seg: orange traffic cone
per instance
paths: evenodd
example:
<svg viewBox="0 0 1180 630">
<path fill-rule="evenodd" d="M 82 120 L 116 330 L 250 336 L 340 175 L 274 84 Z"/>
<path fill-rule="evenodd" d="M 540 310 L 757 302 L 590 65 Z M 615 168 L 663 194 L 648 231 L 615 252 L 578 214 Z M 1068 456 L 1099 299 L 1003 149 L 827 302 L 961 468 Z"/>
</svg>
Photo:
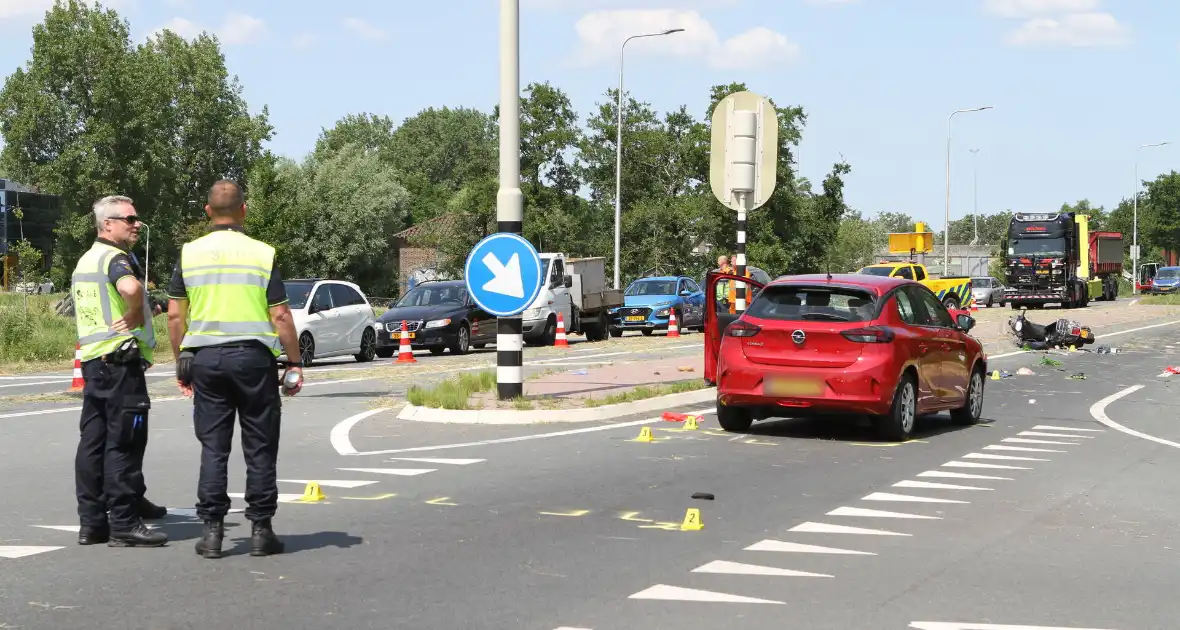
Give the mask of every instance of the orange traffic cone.
<svg viewBox="0 0 1180 630">
<path fill-rule="evenodd" d="M 676 313 L 674 310 L 670 312 L 669 317 L 668 331 L 666 336 L 669 338 L 677 338 L 680 336 L 677 318 L 676 317 Z"/>
<path fill-rule="evenodd" d="M 554 347 L 563 347 L 568 348 L 569 346 L 567 338 L 562 314 L 559 312 L 557 315 L 557 326 Z"/>
<path fill-rule="evenodd" d="M 72 382 L 69 391 L 73 392 L 82 391 L 84 387 L 84 379 L 81 366 L 81 358 L 80 341 L 76 345 L 76 349 L 74 361 Z"/>
<path fill-rule="evenodd" d="M 402 320 L 400 341 L 398 357 L 394 363 L 415 363 L 416 359 L 414 357 L 410 342 L 409 334 L 407 330 L 406 320 Z"/>
</svg>

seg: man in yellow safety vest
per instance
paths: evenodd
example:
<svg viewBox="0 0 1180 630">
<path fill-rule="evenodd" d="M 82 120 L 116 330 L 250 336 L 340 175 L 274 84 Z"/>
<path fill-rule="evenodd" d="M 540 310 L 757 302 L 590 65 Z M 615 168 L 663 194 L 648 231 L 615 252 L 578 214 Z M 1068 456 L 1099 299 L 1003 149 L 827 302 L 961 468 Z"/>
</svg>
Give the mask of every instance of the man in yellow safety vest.
<svg viewBox="0 0 1180 630">
<path fill-rule="evenodd" d="M 275 534 L 271 522 L 278 504 L 277 469 L 281 413 L 277 357 L 284 352 L 290 361 L 283 379 L 285 393 L 292 396 L 302 388 L 302 370 L 297 335 L 273 247 L 244 234 L 246 206 L 241 188 L 232 181 L 220 180 L 211 187 L 205 209 L 213 224 L 211 233 L 183 245 L 169 288 L 169 329 L 177 363 L 177 380 L 182 392 L 194 398 L 193 428 L 202 447 L 196 513 L 204 522 L 204 530 L 194 549 L 205 558 L 221 558 L 224 533 L 223 519 L 231 507 L 227 489 L 227 462 L 232 447 L 235 413 L 242 428 L 242 446 L 246 462 L 245 517 L 252 522 L 251 556 L 265 556 L 283 552 L 284 546 Z"/>
<path fill-rule="evenodd" d="M 162 546 L 169 536 L 144 526 L 143 518 L 162 518 L 168 511 L 146 500 L 142 467 L 147 441 L 150 401 L 144 372 L 152 361 L 156 343 L 147 295 L 137 274 L 141 273 L 130 249 L 138 240 L 141 223 L 131 198 L 110 195 L 93 204 L 98 239 L 80 259 L 72 275 L 72 292 L 84 385 L 79 440 L 75 463 L 75 481 L 80 523 L 78 543 L 84 545 L 106 543 L 112 547 Z"/>
</svg>

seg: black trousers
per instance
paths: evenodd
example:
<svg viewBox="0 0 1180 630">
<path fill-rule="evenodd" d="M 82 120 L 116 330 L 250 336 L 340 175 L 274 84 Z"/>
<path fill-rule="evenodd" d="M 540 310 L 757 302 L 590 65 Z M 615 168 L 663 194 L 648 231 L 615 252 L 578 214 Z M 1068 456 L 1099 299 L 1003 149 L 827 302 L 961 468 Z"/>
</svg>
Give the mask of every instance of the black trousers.
<svg viewBox="0 0 1180 630">
<path fill-rule="evenodd" d="M 194 430 L 202 448 L 196 512 L 204 520 L 224 518 L 231 506 L 227 491 L 227 464 L 232 447 L 235 413 L 242 429 L 241 442 L 247 471 L 245 497 L 247 518 L 253 522 L 274 517 L 278 502 L 277 471 L 281 414 L 281 404 L 276 360 L 269 350 L 257 343 L 229 346 L 211 346 L 196 350 L 192 365 L 192 384 L 194 392 Z"/>
<path fill-rule="evenodd" d="M 79 517 L 82 527 L 95 528 L 110 527 L 117 530 L 130 529 L 140 522 L 135 508 L 146 492 L 142 466 L 148 439 L 150 401 L 142 362 L 123 364 L 104 363 L 101 358 L 82 363 L 82 369 L 85 380 L 80 426 L 80 436 L 75 463 L 75 482 Z"/>
</svg>

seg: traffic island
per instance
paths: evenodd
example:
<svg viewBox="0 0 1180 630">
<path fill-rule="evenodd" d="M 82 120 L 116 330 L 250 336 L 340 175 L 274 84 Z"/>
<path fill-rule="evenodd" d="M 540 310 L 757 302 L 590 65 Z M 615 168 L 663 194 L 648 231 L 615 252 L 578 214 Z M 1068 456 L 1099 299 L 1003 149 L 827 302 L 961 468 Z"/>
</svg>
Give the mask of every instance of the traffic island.
<svg viewBox="0 0 1180 630">
<path fill-rule="evenodd" d="M 703 360 L 701 356 L 668 358 L 649 361 L 615 363 L 610 365 L 543 373 L 525 381 L 523 397 L 501 402 L 497 397 L 495 372 L 491 370 L 459 376 L 429 388 L 411 388 L 406 395 L 408 402 L 398 415 L 398 419 L 425 422 L 471 424 L 518 424 L 569 423 L 601 421 L 642 413 L 665 410 L 672 407 L 710 402 L 715 399 L 715 388 L 705 385 L 702 374 Z"/>
</svg>

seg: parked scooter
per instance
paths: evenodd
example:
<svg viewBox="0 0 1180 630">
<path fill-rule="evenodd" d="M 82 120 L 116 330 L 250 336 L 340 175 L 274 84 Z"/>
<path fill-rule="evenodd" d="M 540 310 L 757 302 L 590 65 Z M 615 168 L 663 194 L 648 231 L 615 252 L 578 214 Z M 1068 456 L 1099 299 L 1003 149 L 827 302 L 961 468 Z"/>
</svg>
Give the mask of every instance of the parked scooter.
<svg viewBox="0 0 1180 630">
<path fill-rule="evenodd" d="M 1047 325 L 1040 325 L 1027 319 L 1027 308 L 1021 308 L 1020 312 L 1009 319 L 1009 329 L 1016 345 L 1020 347 L 1027 347 L 1037 351 L 1054 348 L 1063 348 L 1071 346 L 1079 347 L 1095 343 L 1095 337 L 1090 328 L 1070 319 L 1061 318 Z"/>
</svg>

